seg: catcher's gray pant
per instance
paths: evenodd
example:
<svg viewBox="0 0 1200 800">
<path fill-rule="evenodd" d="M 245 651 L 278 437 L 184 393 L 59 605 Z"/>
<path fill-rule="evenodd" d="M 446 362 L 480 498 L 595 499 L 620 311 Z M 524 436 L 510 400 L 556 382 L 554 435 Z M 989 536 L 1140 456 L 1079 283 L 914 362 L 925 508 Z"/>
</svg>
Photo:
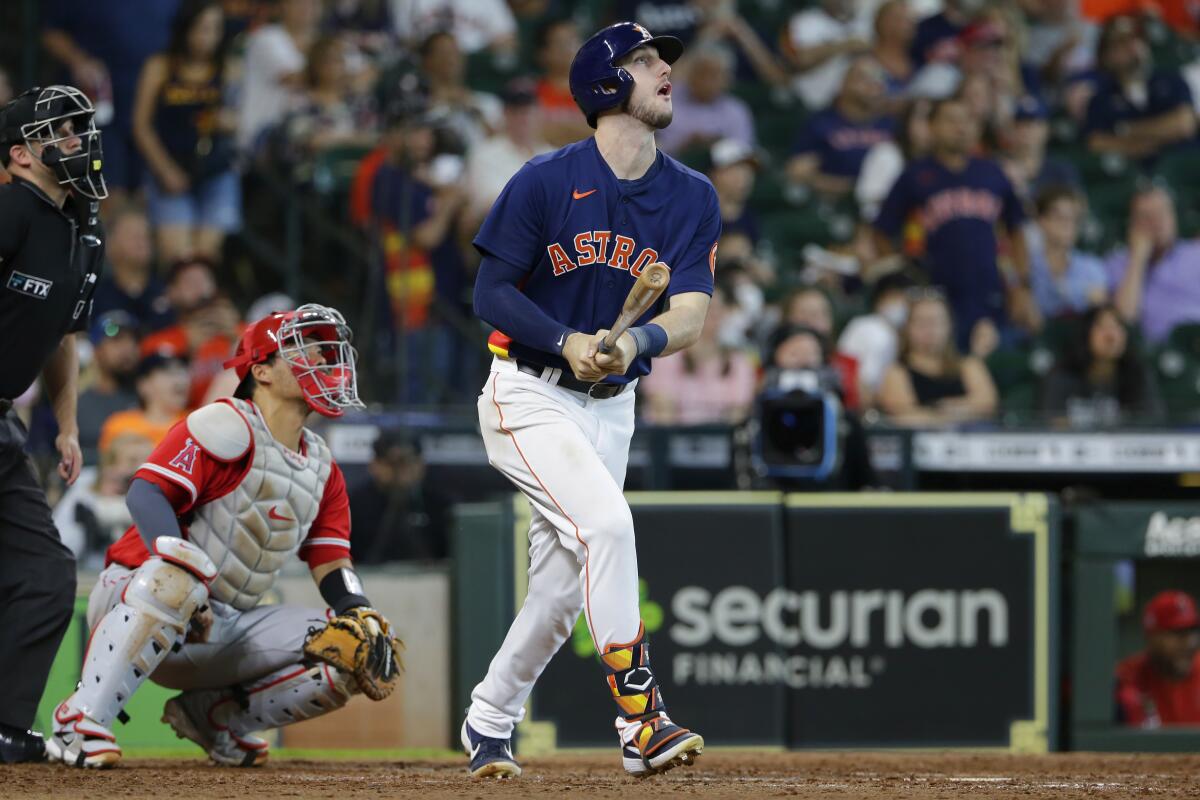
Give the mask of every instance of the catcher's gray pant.
<svg viewBox="0 0 1200 800">
<path fill-rule="evenodd" d="M 214 621 L 205 643 L 184 643 L 178 651 L 170 653 L 150 677 L 156 683 L 168 688 L 182 690 L 224 688 L 252 681 L 302 660 L 304 641 L 309 629 L 323 627 L 327 621 L 326 610 L 284 605 L 262 606 L 243 612 L 218 602 L 210 601 Z M 115 564 L 103 570 L 90 596 L 87 616 L 89 629 L 93 629 L 103 616 L 121 601 L 122 593 L 135 572 Z"/>
</svg>

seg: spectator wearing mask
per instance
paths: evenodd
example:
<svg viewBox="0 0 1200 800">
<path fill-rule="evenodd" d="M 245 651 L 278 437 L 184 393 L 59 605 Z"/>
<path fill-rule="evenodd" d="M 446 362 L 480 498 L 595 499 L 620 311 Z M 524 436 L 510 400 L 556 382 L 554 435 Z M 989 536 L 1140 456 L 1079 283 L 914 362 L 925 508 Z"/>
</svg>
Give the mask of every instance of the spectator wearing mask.
<svg viewBox="0 0 1200 800">
<path fill-rule="evenodd" d="M 1152 184 L 1136 192 L 1130 202 L 1127 246 L 1116 251 L 1104 262 L 1115 307 L 1125 322 L 1139 326 L 1145 340 L 1152 345 L 1162 344 L 1177 325 L 1200 321 L 1200 241 L 1179 239 L 1175 202 L 1168 190 Z"/>
<path fill-rule="evenodd" d="M 500 129 L 502 111 L 501 101 L 492 94 L 473 90 L 465 83 L 466 63 L 458 42 L 450 32 L 440 31 L 431 34 L 424 40 L 420 48 L 421 70 L 428 86 L 428 111 L 443 118 L 443 128 L 453 133 L 459 143 L 468 150 Z"/>
<path fill-rule="evenodd" d="M 1083 312 L 1092 306 L 1106 302 L 1108 297 L 1107 276 L 1103 263 L 1096 257 L 1078 250 L 1077 245 L 1084 208 L 1084 199 L 1072 187 L 1052 186 L 1040 192 L 1035 202 L 1036 224 L 1025 228 L 1026 247 L 1029 253 L 1032 290 L 1041 315 L 1047 319 Z"/>
<path fill-rule="evenodd" d="M 914 427 L 942 427 L 988 419 L 996 413 L 998 392 L 982 360 L 972 356 L 961 356 L 954 342 L 951 312 L 947 302 L 936 293 L 912 299 L 908 316 L 901 335 L 899 359 L 886 371 L 877 400 L 877 405 L 893 424 Z"/>
<path fill-rule="evenodd" d="M 92 99 L 97 110 L 95 122 L 102 131 L 105 181 L 109 189 L 111 205 L 118 206 L 143 186 L 144 164 L 134 137 L 132 115 L 140 72 L 146 59 L 165 48 L 168 42 L 171 25 L 182 0 L 51 0 L 39 4 L 44 26 L 41 43 L 46 53 L 69 72 L 71 79 L 62 81 L 77 86 Z"/>
<path fill-rule="evenodd" d="M 64 544 L 74 552 L 78 562 L 89 568 L 102 568 L 104 551 L 127 530 L 133 522 L 124 499 L 134 473 L 149 458 L 155 444 L 143 435 L 131 432 L 114 437 L 100 454 L 97 468 L 85 468 L 76 482 L 66 491 L 54 509 L 53 518 Z"/>
<path fill-rule="evenodd" d="M 667 153 L 678 155 L 691 148 L 707 147 L 719 139 L 730 138 L 749 146 L 756 144 L 753 118 L 747 103 L 729 93 L 734 67 L 734 54 L 722 43 L 697 44 L 688 56 L 687 70 L 681 85 L 672 87 L 673 118 L 670 125 L 657 133 L 658 147 Z"/>
<path fill-rule="evenodd" d="M 138 407 L 138 399 L 131 386 L 140 357 L 136 321 L 124 311 L 112 310 L 98 316 L 93 321 L 89 333 L 92 349 L 93 377 L 90 385 L 80 392 L 78 407 L 79 439 L 86 463 L 94 463 L 102 425 L 112 414 Z"/>
<path fill-rule="evenodd" d="M 1046 156 L 1046 147 L 1049 136 L 1049 126 L 1045 105 L 1035 95 L 1026 95 L 1018 100 L 1012 124 L 998 133 L 1001 145 L 1000 161 L 1018 196 L 1032 209 L 1035 199 L 1042 190 L 1055 186 L 1082 189 L 1082 182 L 1076 169 L 1070 163 Z"/>
<path fill-rule="evenodd" d="M 356 564 L 373 564 L 400 561 L 444 559 L 449 553 L 450 516 L 451 500 L 428 480 L 420 446 L 416 440 L 396 431 L 382 430 L 373 445 L 373 457 L 367 468 L 369 479 L 349 492 L 350 513 L 355 521 L 355 534 L 351 542 L 352 558 Z"/>
<path fill-rule="evenodd" d="M 1104 26 L 1099 43 L 1098 60 L 1102 75 L 1088 106 L 1083 132 L 1088 149 L 1098 154 L 1115 154 L 1134 160 L 1150 162 L 1165 151 L 1195 138 L 1197 127 L 1192 95 L 1187 83 L 1177 70 L 1154 69 L 1151 49 L 1137 19 L 1121 15 L 1110 20 Z"/>
<path fill-rule="evenodd" d="M 1154 596 L 1146 606 L 1143 617 L 1143 626 L 1146 648 L 1120 662 L 1116 669 L 1116 693 L 1118 722 L 1126 726 L 1151 729 L 1167 726 L 1200 725 L 1200 616 L 1191 595 L 1181 591 L 1164 591 Z"/>
<path fill-rule="evenodd" d="M 148 58 L 140 76 L 133 117 L 134 137 L 150 171 L 146 182 L 149 216 L 156 230 L 159 255 L 166 261 L 197 255 L 215 259 L 220 255 L 225 235 L 241 227 L 241 184 L 234 167 L 233 115 L 224 109 L 225 67 L 223 12 L 218 0 L 185 0 L 173 22 L 167 49 Z"/>
<path fill-rule="evenodd" d="M 867 153 L 876 144 L 892 138 L 895 121 L 884 113 L 885 89 L 882 70 L 872 58 L 859 58 L 854 61 L 845 75 L 841 89 L 833 105 L 808 119 L 795 144 L 792 157 L 787 166 L 787 176 L 792 182 L 810 187 L 821 194 L 837 197 L 850 193 L 854 187 Z"/>
<path fill-rule="evenodd" d="M 289 154 L 292 160 L 298 162 L 308 161 L 333 148 L 351 146 L 369 147 L 378 140 L 378 120 L 368 98 L 357 91 L 355 78 L 349 69 L 350 50 L 346 39 L 340 35 L 329 35 L 317 39 L 309 51 L 305 68 L 303 94 L 298 108 L 289 114 L 284 126 Z"/>
<path fill-rule="evenodd" d="M 895 362 L 899 347 L 899 335 L 908 318 L 908 292 L 912 285 L 911 279 L 901 272 L 894 272 L 879 279 L 871 289 L 871 313 L 855 317 L 848 322 L 838 340 L 837 350 L 855 360 L 858 366 L 858 385 L 863 408 L 872 406 L 888 369 Z"/>
<path fill-rule="evenodd" d="M 138 329 L 147 332 L 157 330 L 172 323 L 174 318 L 170 303 L 165 294 L 165 286 L 155 273 L 150 227 L 144 211 L 134 206 L 128 206 L 111 214 L 107 222 L 107 237 L 105 254 L 108 262 L 98 282 L 93 301 L 93 315 L 97 316 L 109 311 L 120 310 L 132 316 Z"/>
<path fill-rule="evenodd" d="M 834 317 L 832 304 L 827 294 L 815 285 L 798 289 L 785 299 L 783 305 L 783 323 L 816 330 L 823 338 L 823 347 L 829 347 L 834 340 Z M 829 363 L 838 373 L 844 404 L 847 408 L 858 410 L 862 405 L 859 388 L 858 363 L 852 356 L 841 352 L 833 352 L 828 359 Z"/>
<path fill-rule="evenodd" d="M 279 0 L 279 22 L 261 26 L 247 37 L 236 139 L 239 148 L 250 153 L 261 147 L 263 133 L 279 124 L 296 102 L 302 83 L 307 53 L 318 36 L 322 7 L 321 0 Z"/>
<path fill-rule="evenodd" d="M 155 444 L 162 440 L 171 427 L 186 416 L 188 391 L 190 381 L 186 363 L 177 357 L 157 353 L 141 358 L 136 373 L 136 386 L 140 408 L 115 413 L 102 425 L 99 443 L 99 451 L 106 451 L 116 438 L 130 434 L 143 436 Z"/>
<path fill-rule="evenodd" d="M 877 249 L 882 256 L 895 251 L 910 217 L 916 214 L 925 236 L 925 264 L 933 284 L 943 287 L 958 324 L 955 334 L 959 349 L 966 350 L 974 335 L 986 339 L 980 326 L 994 335 L 1012 323 L 1030 332 L 1039 329 L 1041 322 L 1029 288 L 1029 270 L 1023 237 L 1017 235 L 1025 219 L 1023 206 L 1000 166 L 994 161 L 973 156 L 980 135 L 978 122 L 959 99 L 937 100 L 931 110 L 932 156 L 911 162 L 893 186 L 875 221 Z M 1002 245 L 1009 255 L 1009 287 L 1000 271 L 999 257 Z"/>
<path fill-rule="evenodd" d="M 894 103 L 903 97 L 907 86 L 915 73 L 911 50 L 916 30 L 915 23 L 907 0 L 888 0 L 879 6 L 874 19 L 874 41 L 870 53 L 882 70 L 886 95 Z"/>
<path fill-rule="evenodd" d="M 572 19 L 555 18 L 541 24 L 537 31 L 534 42 L 535 60 L 541 73 L 536 83 L 536 97 L 541 119 L 541 134 L 554 149 L 591 136 L 591 130 L 571 93 L 569 79 L 570 66 L 581 45 L 580 32 Z"/>
<path fill-rule="evenodd" d="M 757 380 L 756 363 L 746 351 L 725 346 L 721 333 L 729 306 L 725 288 L 719 284 L 714 290 L 700 338 L 691 348 L 657 360 L 654 371 L 640 382 L 639 389 L 646 399 L 646 417 L 655 424 L 670 425 L 696 425 L 718 423 L 741 423 L 746 417 L 754 399 Z"/>
<path fill-rule="evenodd" d="M 781 38 L 781 48 L 787 62 L 796 72 L 794 83 L 795 91 L 809 110 L 818 111 L 827 108 L 839 91 L 852 59 L 869 51 L 870 20 L 857 11 L 857 4 L 851 0 L 823 0 L 812 7 L 796 13 L 789 22 L 787 30 Z"/>
<path fill-rule="evenodd" d="M 1041 409 L 1048 417 L 1077 428 L 1113 427 L 1123 422 L 1159 420 L 1163 414 L 1163 405 L 1153 372 L 1130 343 L 1128 332 L 1114 308 L 1106 305 L 1093 308 L 1082 317 L 1064 358 L 1046 377 L 1042 385 Z"/>
<path fill-rule="evenodd" d="M 477 229 L 510 178 L 531 158 L 552 149 L 551 145 L 543 139 L 544 130 L 541 125 L 542 114 L 534 84 L 526 80 L 518 79 L 509 83 L 502 96 L 504 106 L 503 123 L 500 132 L 471 149 L 467 154 L 464 181 L 465 194 L 469 199 L 469 213 L 474 221 L 466 226 Z M 577 116 L 579 111 L 572 102 L 572 108 Z"/>
</svg>

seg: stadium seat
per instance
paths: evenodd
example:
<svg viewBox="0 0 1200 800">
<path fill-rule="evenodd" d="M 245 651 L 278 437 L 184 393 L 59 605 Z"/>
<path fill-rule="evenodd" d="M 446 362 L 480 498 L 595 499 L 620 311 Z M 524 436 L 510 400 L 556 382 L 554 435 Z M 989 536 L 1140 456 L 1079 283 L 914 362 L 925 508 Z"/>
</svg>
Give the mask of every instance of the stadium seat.
<svg viewBox="0 0 1200 800">
<path fill-rule="evenodd" d="M 1176 346 L 1174 341 L 1169 341 L 1155 357 L 1153 363 L 1169 419 L 1174 422 L 1193 422 L 1200 416 L 1200 357 L 1195 350 L 1182 349 Z M 1187 346 L 1194 346 L 1197 342 L 1193 339 Z M 1193 330 L 1192 337 L 1200 332 Z M 1194 329 L 1200 326 L 1186 326 Z"/>
<path fill-rule="evenodd" d="M 1010 387 L 1000 392 L 999 409 L 1002 421 L 1008 425 L 1025 425 L 1034 422 L 1038 416 L 1037 401 L 1039 385 L 1037 381 L 1029 380 Z"/>
<path fill-rule="evenodd" d="M 1030 350 L 1026 348 L 999 348 L 988 356 L 985 362 L 987 368 L 997 388 L 998 392 L 1002 395 L 1022 384 L 1035 381 L 1036 377 L 1030 365 Z"/>
<path fill-rule="evenodd" d="M 317 156 L 312 166 L 313 184 L 321 193 L 343 193 L 348 190 L 360 162 L 373 149 L 369 146 L 353 145 L 332 147 Z"/>
<path fill-rule="evenodd" d="M 1187 323 L 1176 326 L 1171 332 L 1167 341 L 1167 346 L 1179 352 L 1188 358 L 1200 361 L 1200 323 Z"/>
</svg>

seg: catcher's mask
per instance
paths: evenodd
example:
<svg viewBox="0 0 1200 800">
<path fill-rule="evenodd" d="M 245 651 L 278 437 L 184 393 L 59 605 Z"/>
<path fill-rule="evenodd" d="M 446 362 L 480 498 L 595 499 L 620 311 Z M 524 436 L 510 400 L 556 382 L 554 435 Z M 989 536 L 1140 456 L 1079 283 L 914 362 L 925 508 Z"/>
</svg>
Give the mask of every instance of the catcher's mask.
<svg viewBox="0 0 1200 800">
<path fill-rule="evenodd" d="M 293 311 L 273 313 L 249 326 L 244 333 L 233 358 L 224 363 L 225 368 L 234 368 L 239 379 L 244 381 L 253 364 L 265 362 L 276 351 L 295 376 L 309 408 L 326 417 L 341 417 L 347 408 L 361 408 L 365 406 L 358 398 L 356 378 L 357 351 L 351 346 L 352 333 L 341 314 L 335 309 L 315 304 L 305 304 Z"/>
<path fill-rule="evenodd" d="M 34 153 L 34 144 L 41 147 L 40 160 L 54 172 L 59 184 L 69 186 L 80 195 L 95 200 L 103 200 L 109 195 L 102 172 L 103 161 L 100 131 L 96 128 L 94 120 L 95 109 L 88 97 L 75 87 L 63 85 L 34 87 L 16 97 L 0 111 L 0 143 L 6 150 L 14 144 L 24 144 Z M 65 131 L 64 123 L 72 122 L 73 131 Z M 78 149 L 72 149 L 76 140 L 79 144 Z"/>
</svg>

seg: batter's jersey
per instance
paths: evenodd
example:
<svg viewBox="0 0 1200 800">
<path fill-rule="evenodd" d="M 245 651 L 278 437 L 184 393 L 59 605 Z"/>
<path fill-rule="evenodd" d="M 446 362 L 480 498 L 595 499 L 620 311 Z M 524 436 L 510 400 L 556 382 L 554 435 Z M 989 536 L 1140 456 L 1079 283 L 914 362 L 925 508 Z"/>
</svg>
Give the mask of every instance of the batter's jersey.
<svg viewBox="0 0 1200 800">
<path fill-rule="evenodd" d="M 188 521 L 197 508 L 227 495 L 238 487 L 249 470 L 254 456 L 253 446 L 240 458 L 228 462 L 217 459 L 192 441 L 186 419 L 175 424 L 134 476 L 151 482 L 162 490 L 175 512 L 183 537 L 187 539 Z M 299 550 L 299 556 L 312 568 L 341 558 L 350 559 L 350 510 L 344 477 L 335 461 L 324 489 L 318 512 Z M 105 566 L 115 563 L 134 570 L 150 556 L 142 537 L 132 525 L 119 540 L 108 548 Z"/>
<path fill-rule="evenodd" d="M 660 260 L 671 269 L 671 280 L 663 299 L 634 324 L 643 324 L 661 312 L 666 297 L 689 292 L 712 293 L 721 220 L 716 193 L 708 178 L 659 152 L 647 174 L 634 181 L 619 180 L 607 165 L 593 137 L 530 160 L 508 183 L 484 222 L 473 244 L 484 254 L 528 271 L 520 289 L 551 318 L 577 331 L 590 334 L 614 324 L 631 287 L 647 265 Z M 570 369 L 563 357 L 525 347 L 499 332 L 488 343 L 501 356 L 526 358 L 551 367 Z M 624 383 L 650 372 L 650 357 L 639 357 L 625 375 L 609 377 L 607 382 Z"/>
</svg>

